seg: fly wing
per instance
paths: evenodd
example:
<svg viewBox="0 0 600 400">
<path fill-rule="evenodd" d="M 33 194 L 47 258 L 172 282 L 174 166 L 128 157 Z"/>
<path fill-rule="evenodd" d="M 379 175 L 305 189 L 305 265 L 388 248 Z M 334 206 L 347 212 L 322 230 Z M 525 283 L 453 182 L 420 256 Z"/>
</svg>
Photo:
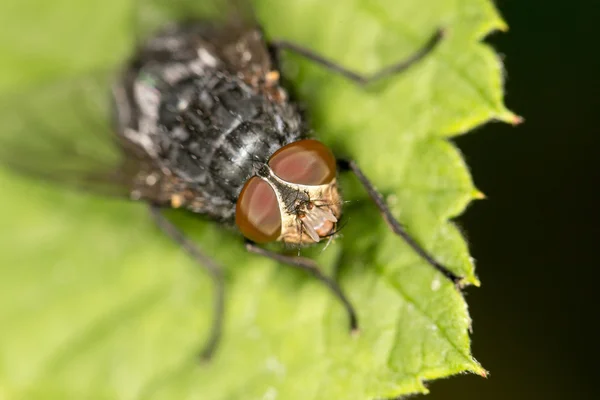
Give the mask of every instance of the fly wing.
<svg viewBox="0 0 600 400">
<path fill-rule="evenodd" d="M 209 49 L 223 62 L 228 70 L 233 73 L 241 73 L 247 76 L 265 76 L 272 68 L 271 56 L 265 43 L 261 29 L 249 0 L 147 0 L 140 3 L 136 19 L 138 42 L 143 43 L 144 39 L 170 23 L 176 22 L 195 27 L 195 34 L 203 40 L 202 47 Z"/>
<path fill-rule="evenodd" d="M 129 151 L 121 143 L 122 139 L 111 126 L 110 96 L 111 74 L 102 74 L 59 82 L 34 89 L 3 95 L 0 99 L 0 163 L 18 173 L 103 195 L 129 197 L 136 175 L 145 161 L 141 158 L 142 152 Z"/>
</svg>

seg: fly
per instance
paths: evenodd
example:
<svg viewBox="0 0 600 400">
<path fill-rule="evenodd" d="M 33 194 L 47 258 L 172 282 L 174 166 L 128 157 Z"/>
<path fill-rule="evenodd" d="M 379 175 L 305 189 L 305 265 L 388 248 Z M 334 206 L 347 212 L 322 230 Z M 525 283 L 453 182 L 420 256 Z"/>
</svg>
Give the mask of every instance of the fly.
<svg viewBox="0 0 600 400">
<path fill-rule="evenodd" d="M 404 240 L 429 264 L 458 286 L 461 278 L 439 263 L 414 240 L 392 214 L 382 197 L 354 160 L 338 159 L 325 144 L 309 136 L 309 128 L 282 84 L 277 60 L 283 51 L 295 53 L 359 85 L 367 85 L 402 72 L 430 53 L 443 36 L 439 30 L 415 54 L 370 76 L 358 74 L 306 48 L 286 40 L 266 40 L 247 3 L 238 1 L 223 20 L 212 19 L 171 23 L 144 40 L 112 85 L 113 120 L 112 129 L 115 148 L 119 150 L 120 162 L 109 166 L 94 161 L 94 154 L 84 156 L 59 134 L 49 138 L 54 154 L 23 142 L 3 143 L 0 160 L 17 171 L 101 194 L 115 195 L 146 203 L 158 227 L 183 248 L 213 279 L 215 287 L 212 329 L 201 353 L 203 358 L 210 358 L 220 340 L 224 309 L 225 292 L 222 269 L 162 214 L 165 209 L 178 208 L 207 217 L 240 233 L 248 251 L 305 271 L 321 281 L 346 308 L 351 332 L 358 330 L 358 319 L 353 305 L 336 281 L 322 273 L 317 264 L 310 259 L 269 250 L 260 245 L 273 242 L 299 247 L 316 244 L 336 234 L 342 212 L 342 201 L 337 178 L 340 172 L 352 173 L 364 188 L 393 232 Z"/>
</svg>

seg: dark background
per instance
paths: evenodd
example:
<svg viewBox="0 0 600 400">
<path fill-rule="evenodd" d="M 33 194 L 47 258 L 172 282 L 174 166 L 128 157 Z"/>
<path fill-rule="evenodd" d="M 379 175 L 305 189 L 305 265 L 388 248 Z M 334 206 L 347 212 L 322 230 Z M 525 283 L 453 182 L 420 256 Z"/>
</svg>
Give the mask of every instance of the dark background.
<svg viewBox="0 0 600 400">
<path fill-rule="evenodd" d="M 506 98 L 507 106 L 526 119 L 525 123 L 516 128 L 501 124 L 491 124 L 456 140 L 472 170 L 476 184 L 488 196 L 488 200 L 475 202 L 459 221 L 468 234 L 471 250 L 477 262 L 482 287 L 468 289 L 467 296 L 474 323 L 473 354 L 490 372 L 489 380 L 468 376 L 430 383 L 431 399 L 591 399 L 598 371 L 598 271 L 599 227 L 597 186 L 600 182 L 599 154 L 600 78 L 600 4 L 596 1 L 498 0 L 497 5 L 510 26 L 510 32 L 493 34 L 488 40 L 504 56 L 507 73 Z"/>
</svg>

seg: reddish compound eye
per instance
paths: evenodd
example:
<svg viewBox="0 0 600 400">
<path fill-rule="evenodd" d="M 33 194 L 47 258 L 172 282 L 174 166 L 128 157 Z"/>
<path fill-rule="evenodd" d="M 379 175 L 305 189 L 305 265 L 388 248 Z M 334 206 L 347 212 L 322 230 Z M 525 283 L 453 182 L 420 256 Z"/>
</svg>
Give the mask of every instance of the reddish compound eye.
<svg viewBox="0 0 600 400">
<path fill-rule="evenodd" d="M 329 183 L 335 178 L 336 172 L 336 161 L 334 156 L 330 149 L 320 142 L 316 140 L 306 139 L 286 145 L 274 153 L 271 157 L 268 164 L 276 175 L 280 178 L 291 183 L 307 185 L 320 185 Z"/>
<path fill-rule="evenodd" d="M 236 224 L 243 235 L 254 242 L 261 243 L 265 243 L 275 241 L 281 233 L 281 217 L 276 194 L 268 183 L 257 177 L 252 177 L 245 184 L 238 198 L 236 205 Z"/>
</svg>

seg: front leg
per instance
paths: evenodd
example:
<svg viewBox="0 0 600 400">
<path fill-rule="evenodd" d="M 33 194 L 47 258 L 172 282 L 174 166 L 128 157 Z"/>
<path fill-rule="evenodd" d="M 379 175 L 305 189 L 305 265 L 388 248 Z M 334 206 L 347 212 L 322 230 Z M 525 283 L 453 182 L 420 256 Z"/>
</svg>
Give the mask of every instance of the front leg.
<svg viewBox="0 0 600 400">
<path fill-rule="evenodd" d="M 463 278 L 455 274 L 446 267 L 437 261 L 420 245 L 416 241 L 406 230 L 402 225 L 392 214 L 384 199 L 358 166 L 356 162 L 352 160 L 343 160 L 339 159 L 338 163 L 340 170 L 352 172 L 363 186 L 379 210 L 382 216 L 392 231 L 399 236 L 420 256 L 429 264 L 458 286 Z"/>
<path fill-rule="evenodd" d="M 355 72 L 328 59 L 300 45 L 284 40 L 272 40 L 269 44 L 276 54 L 285 50 L 295 53 L 324 67 L 329 70 L 346 78 L 361 86 L 366 86 L 389 77 L 403 72 L 431 53 L 443 37 L 444 31 L 439 28 L 424 46 L 408 57 L 376 72 L 371 75 L 366 75 Z"/>
<path fill-rule="evenodd" d="M 358 321 L 354 308 L 337 283 L 332 279 L 322 274 L 317 264 L 312 260 L 304 257 L 296 256 L 289 256 L 262 248 L 250 241 L 246 241 L 246 248 L 249 252 L 269 258 L 292 267 L 300 269 L 308 272 L 327 286 L 330 291 L 340 300 L 346 309 L 349 318 L 349 322 L 351 333 L 358 332 Z"/>
</svg>

